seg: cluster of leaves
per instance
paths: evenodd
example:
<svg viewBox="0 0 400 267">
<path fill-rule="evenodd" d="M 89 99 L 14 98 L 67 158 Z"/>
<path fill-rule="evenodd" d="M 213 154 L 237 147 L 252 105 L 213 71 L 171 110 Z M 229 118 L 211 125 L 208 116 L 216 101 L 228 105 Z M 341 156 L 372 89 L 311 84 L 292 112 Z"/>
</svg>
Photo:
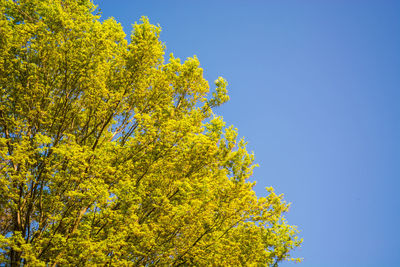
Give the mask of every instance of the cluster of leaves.
<svg viewBox="0 0 400 267">
<path fill-rule="evenodd" d="M 225 127 L 223 120 L 213 114 L 212 109 L 228 100 L 225 80 L 218 78 L 215 91 L 209 97 L 209 87 L 196 58 L 189 58 L 183 63 L 171 55 L 168 62 L 164 62 L 164 46 L 159 39 L 160 28 L 151 24 L 145 17 L 133 29 L 130 42 L 126 41 L 122 27 L 112 18 L 101 22 L 90 0 L 0 0 L 0 261 L 14 266 L 107 265 L 113 266 L 188 265 L 273 265 L 289 257 L 289 252 L 300 244 L 295 227 L 286 224 L 282 214 L 288 210 L 288 205 L 270 189 L 267 197 L 259 199 L 251 188 L 255 185 L 248 181 L 253 169 L 253 155 L 247 153 L 244 140 L 237 140 L 237 131 L 231 127 Z"/>
</svg>

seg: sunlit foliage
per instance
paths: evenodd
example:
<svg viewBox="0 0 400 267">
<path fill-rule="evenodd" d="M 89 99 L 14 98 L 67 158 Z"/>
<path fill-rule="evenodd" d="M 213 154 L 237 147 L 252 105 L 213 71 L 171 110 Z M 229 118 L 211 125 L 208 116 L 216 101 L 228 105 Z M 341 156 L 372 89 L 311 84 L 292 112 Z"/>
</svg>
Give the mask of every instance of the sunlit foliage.
<svg viewBox="0 0 400 267">
<path fill-rule="evenodd" d="M 0 261 L 14 266 L 62 266 L 107 265 L 111 266 L 192 265 L 236 266 L 243 265 L 272 266 L 289 257 L 289 252 L 300 244 L 295 227 L 286 224 L 282 214 L 288 210 L 288 205 L 270 188 L 265 198 L 258 198 L 252 188 L 255 184 L 248 181 L 253 169 L 253 155 L 246 152 L 246 142 L 237 139 L 237 129 L 225 126 L 222 118 L 214 115 L 213 109 L 227 101 L 227 82 L 219 77 L 211 94 L 196 57 L 181 61 L 171 55 L 168 60 L 164 60 L 165 45 L 159 39 L 160 27 L 152 25 L 145 16 L 139 24 L 135 23 L 129 43 L 121 26 L 112 18 L 102 21 L 90 0 L 0 0 Z"/>
</svg>

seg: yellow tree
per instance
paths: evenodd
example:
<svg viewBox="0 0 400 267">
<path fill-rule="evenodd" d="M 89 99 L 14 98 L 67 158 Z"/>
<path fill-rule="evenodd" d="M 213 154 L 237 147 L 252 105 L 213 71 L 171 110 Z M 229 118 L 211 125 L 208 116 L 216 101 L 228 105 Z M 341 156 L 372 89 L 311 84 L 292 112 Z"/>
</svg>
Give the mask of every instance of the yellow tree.
<svg viewBox="0 0 400 267">
<path fill-rule="evenodd" d="M 134 26 L 129 43 L 122 28 L 113 18 L 101 22 L 91 0 L 0 0 L 0 243 L 0 261 L 13 266 L 62 266 L 107 265 L 111 266 L 194 265 L 236 266 L 241 265 L 271 266 L 290 258 L 289 253 L 300 244 L 295 227 L 287 224 L 282 214 L 288 210 L 288 205 L 270 188 L 266 197 L 258 198 L 252 189 L 255 184 L 248 181 L 253 169 L 253 155 L 246 152 L 246 142 L 237 139 L 237 129 L 225 126 L 222 118 L 215 116 L 212 109 L 228 101 L 226 80 L 218 78 L 211 94 L 196 57 L 181 61 L 171 55 L 168 60 L 164 60 L 164 44 L 159 40 L 160 28 L 149 23 L 146 17 Z"/>
</svg>

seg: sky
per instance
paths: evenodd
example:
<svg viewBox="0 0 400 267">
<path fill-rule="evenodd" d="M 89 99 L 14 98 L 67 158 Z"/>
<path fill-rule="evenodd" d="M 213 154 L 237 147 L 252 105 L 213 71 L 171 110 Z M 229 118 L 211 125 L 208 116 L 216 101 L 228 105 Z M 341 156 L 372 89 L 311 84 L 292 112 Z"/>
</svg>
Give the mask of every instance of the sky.
<svg viewBox="0 0 400 267">
<path fill-rule="evenodd" d="M 266 196 L 265 186 L 274 186 L 276 193 L 283 193 L 286 201 L 292 203 L 290 211 L 286 215 L 288 222 L 298 226 L 304 244 L 291 255 L 304 258 L 301 264 L 286 262 L 279 265 L 285 267 L 377 266 L 390 267 L 400 265 L 400 159 L 400 1 L 341 0 L 321 1 L 280 1 L 234 0 L 170 1 L 94 0 L 101 10 L 104 18 L 113 17 L 122 24 L 126 33 L 130 33 L 132 24 L 144 15 L 162 28 L 161 39 L 167 47 L 166 53 L 185 59 L 194 55 L 199 58 L 206 79 L 212 84 L 220 75 L 228 80 L 230 101 L 215 111 L 222 116 L 228 125 L 234 125 L 245 138 L 259 165 L 252 178 L 257 181 L 255 190 L 258 196 Z"/>
</svg>

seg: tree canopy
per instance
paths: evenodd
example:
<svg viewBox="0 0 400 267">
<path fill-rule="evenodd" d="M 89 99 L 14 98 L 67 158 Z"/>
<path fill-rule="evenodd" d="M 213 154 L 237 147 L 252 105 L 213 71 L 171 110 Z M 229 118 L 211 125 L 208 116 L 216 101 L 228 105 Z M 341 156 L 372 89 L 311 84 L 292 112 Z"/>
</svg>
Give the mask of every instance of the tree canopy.
<svg viewBox="0 0 400 267">
<path fill-rule="evenodd" d="M 111 266 L 196 265 L 234 266 L 243 265 L 272 266 L 290 257 L 290 252 L 301 244 L 295 227 L 287 224 L 283 216 L 290 206 L 269 187 L 267 197 L 257 197 L 249 180 L 254 167 L 253 154 L 247 153 L 245 140 L 237 138 L 237 129 L 226 126 L 222 118 L 215 115 L 213 109 L 227 101 L 227 81 L 218 77 L 211 93 L 196 56 L 183 62 L 171 54 L 168 59 L 164 58 L 165 45 L 159 39 L 160 27 L 151 24 L 146 17 L 134 24 L 129 43 L 121 26 L 112 18 L 101 21 L 93 3 L 88 0 L 0 0 L 0 262 L 15 266 L 76 266 L 107 265 Z"/>
</svg>

